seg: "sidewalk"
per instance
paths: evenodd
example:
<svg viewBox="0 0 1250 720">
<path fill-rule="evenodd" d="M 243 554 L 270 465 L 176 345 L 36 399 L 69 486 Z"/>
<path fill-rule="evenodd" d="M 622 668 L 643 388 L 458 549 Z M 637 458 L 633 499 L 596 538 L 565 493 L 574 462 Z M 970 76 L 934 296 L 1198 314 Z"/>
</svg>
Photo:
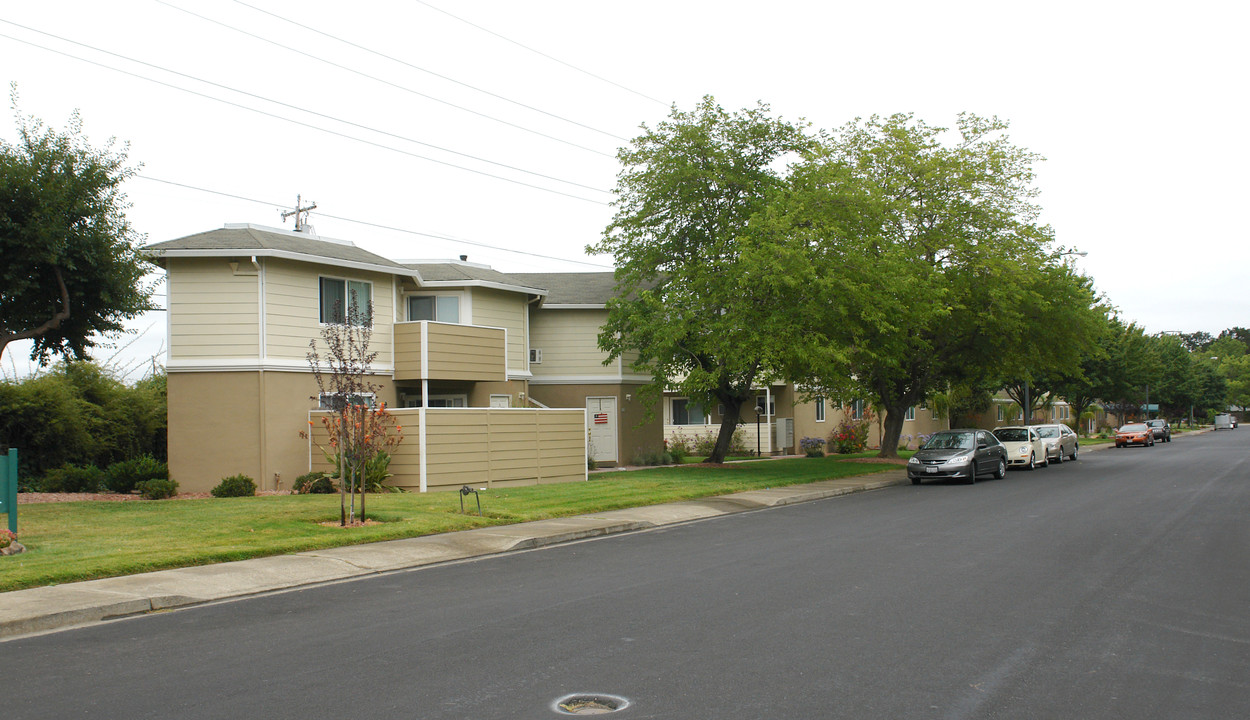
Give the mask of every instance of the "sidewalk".
<svg viewBox="0 0 1250 720">
<path fill-rule="evenodd" d="M 29 589 L 0 594 L 0 640 L 26 634 L 68 628 L 114 618 L 311 585 L 626 532 L 843 495 L 907 483 L 906 470 L 898 469 L 867 475 L 674 503 L 626 509 L 575 517 L 539 521 L 352 546 Z"/>
</svg>

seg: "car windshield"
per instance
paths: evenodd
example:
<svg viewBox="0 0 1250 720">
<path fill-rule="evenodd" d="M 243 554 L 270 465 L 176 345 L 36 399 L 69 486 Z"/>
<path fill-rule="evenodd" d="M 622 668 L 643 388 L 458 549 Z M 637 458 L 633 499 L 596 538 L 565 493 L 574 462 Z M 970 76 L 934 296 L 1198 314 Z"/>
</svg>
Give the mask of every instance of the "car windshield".
<svg viewBox="0 0 1250 720">
<path fill-rule="evenodd" d="M 1037 430 L 1040 437 L 1045 438 L 1053 438 L 1059 436 L 1059 429 L 1054 427 L 1044 427 Z"/>
<path fill-rule="evenodd" d="M 1148 424 L 1153 427 L 1163 427 L 1166 421 L 1160 420 L 1151 420 Z"/>
<path fill-rule="evenodd" d="M 974 438 L 972 433 L 966 432 L 944 433 L 937 433 L 930 437 L 921 449 L 970 449 L 974 447 Z"/>
<path fill-rule="evenodd" d="M 1135 423 L 1131 424 L 1126 424 L 1120 428 L 1120 432 L 1140 432 L 1146 430 L 1147 426 L 1141 423 Z"/>
<path fill-rule="evenodd" d="M 1022 428 L 1005 428 L 995 430 L 993 434 L 1002 442 L 1024 442 L 1029 440 L 1028 431 Z"/>
</svg>

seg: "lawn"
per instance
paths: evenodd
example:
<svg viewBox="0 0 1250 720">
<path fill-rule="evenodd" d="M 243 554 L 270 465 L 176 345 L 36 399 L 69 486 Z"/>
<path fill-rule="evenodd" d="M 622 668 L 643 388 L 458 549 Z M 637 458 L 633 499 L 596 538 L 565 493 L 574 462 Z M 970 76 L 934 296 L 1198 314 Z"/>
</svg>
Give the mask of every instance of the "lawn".
<svg viewBox="0 0 1250 720">
<path fill-rule="evenodd" d="M 367 499 L 368 517 L 379 523 L 358 528 L 339 528 L 339 495 L 268 496 L 245 498 L 110 502 L 92 501 L 20 505 L 19 541 L 28 548 L 26 553 L 0 558 L 0 591 L 227 561 L 604 511 L 872 473 L 899 467 L 853 462 L 830 456 L 823 459 L 796 458 L 709 466 L 662 467 L 628 472 L 594 473 L 587 482 L 496 489 L 480 493 L 484 516 L 460 513 L 460 494 L 447 492 L 420 494 L 370 494 Z M 473 496 L 466 498 L 466 510 L 477 512 Z"/>
</svg>

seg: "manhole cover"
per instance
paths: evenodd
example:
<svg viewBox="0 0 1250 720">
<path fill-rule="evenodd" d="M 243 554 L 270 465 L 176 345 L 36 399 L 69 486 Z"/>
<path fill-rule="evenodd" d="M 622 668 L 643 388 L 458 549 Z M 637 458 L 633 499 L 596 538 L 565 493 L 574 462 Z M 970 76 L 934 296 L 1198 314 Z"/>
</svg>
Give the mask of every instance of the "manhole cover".
<svg viewBox="0 0 1250 720">
<path fill-rule="evenodd" d="M 556 700 L 553 707 L 558 713 L 566 715 L 594 715 L 611 713 L 626 708 L 630 703 L 624 698 L 613 695 L 598 693 L 580 693 L 566 696 Z"/>
</svg>

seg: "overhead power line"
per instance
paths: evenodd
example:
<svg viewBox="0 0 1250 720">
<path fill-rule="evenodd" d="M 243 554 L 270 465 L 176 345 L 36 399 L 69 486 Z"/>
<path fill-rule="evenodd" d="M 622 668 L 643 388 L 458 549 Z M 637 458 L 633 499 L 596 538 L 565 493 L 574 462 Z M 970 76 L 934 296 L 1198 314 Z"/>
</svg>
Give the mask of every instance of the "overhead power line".
<svg viewBox="0 0 1250 720">
<path fill-rule="evenodd" d="M 362 45 L 298 22 L 240 0 L 233 0 L 238 4 L 300 28 L 407 67 L 489 96 L 576 126 L 622 141 L 628 141 L 628 138 L 541 109 L 478 87 L 463 82 Z"/>
<path fill-rule="evenodd" d="M 449 12 L 422 0 L 413 0 L 416 2 L 460 22 L 505 41 L 544 58 L 635 95 L 667 107 L 667 103 L 598 75 L 521 43 Z"/>
<path fill-rule="evenodd" d="M 0 33 L 1 37 L 149 82 L 251 112 L 356 142 L 471 173 L 594 204 L 603 205 L 607 203 L 479 170 L 452 163 L 322 127 L 213 96 L 89 59 L 6 34 Z M 59 37 L 23 26 L 0 18 L 0 21 L 59 39 Z M 576 185 L 578 183 L 550 178 L 559 182 Z M 608 192 L 591 187 L 596 192 Z M 539 174 L 521 170 L 534 175 Z"/>
<path fill-rule="evenodd" d="M 104 54 L 228 91 L 317 117 L 441 151 L 499 167 L 598 192 L 607 192 L 598 188 L 525 169 L 436 145 L 412 138 L 322 113 L 184 73 L 159 65 L 136 59 L 40 30 L 3 20 L 5 22 L 27 30 L 71 44 Z"/>
<path fill-rule="evenodd" d="M 616 157 L 612 154 L 604 152 L 548 134 L 449 102 L 407 87 L 317 56 L 275 41 L 180 7 L 161 0 L 156 0 L 158 3 L 200 19 L 282 49 L 379 83 L 456 109 L 495 122 L 563 144 L 606 157 Z"/>
<path fill-rule="evenodd" d="M 334 215 L 317 211 L 316 215 L 330 219 L 399 233 L 431 238 L 449 242 L 502 252 L 548 260 L 552 260 L 591 267 L 612 270 L 612 266 L 518 250 L 434 233 L 419 231 Z M 137 174 L 135 178 L 243 201 L 274 207 L 283 207 L 283 203 L 276 203 L 159 178 L 144 174 Z"/>
</svg>

